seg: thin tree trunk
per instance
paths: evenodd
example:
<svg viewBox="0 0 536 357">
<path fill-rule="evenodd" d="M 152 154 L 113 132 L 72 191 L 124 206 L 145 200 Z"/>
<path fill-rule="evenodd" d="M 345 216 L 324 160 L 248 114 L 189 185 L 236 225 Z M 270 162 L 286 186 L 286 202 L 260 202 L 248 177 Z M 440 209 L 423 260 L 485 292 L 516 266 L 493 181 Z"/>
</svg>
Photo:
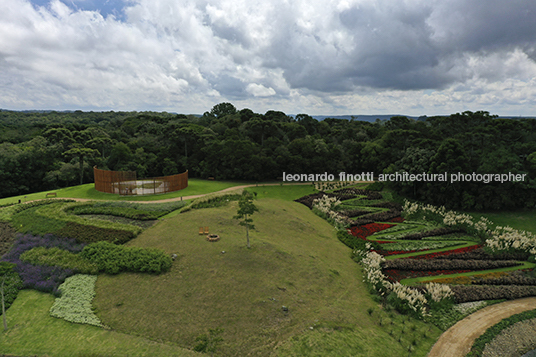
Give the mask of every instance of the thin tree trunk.
<svg viewBox="0 0 536 357">
<path fill-rule="evenodd" d="M 247 222 L 247 214 L 245 215 L 246 219 L 246 225 L 247 241 L 247 247 L 250 248 L 249 233 L 249 224 Z"/>
<path fill-rule="evenodd" d="M 4 331 L 8 330 L 7 329 L 7 325 L 5 309 L 4 289 L 5 278 L 5 275 L 2 281 L 1 290 L 2 308 L 3 323 L 4 327 Z"/>
<path fill-rule="evenodd" d="M 80 185 L 84 184 L 83 183 L 83 166 L 84 160 L 83 155 L 80 156 L 79 167 L 80 181 Z"/>
</svg>

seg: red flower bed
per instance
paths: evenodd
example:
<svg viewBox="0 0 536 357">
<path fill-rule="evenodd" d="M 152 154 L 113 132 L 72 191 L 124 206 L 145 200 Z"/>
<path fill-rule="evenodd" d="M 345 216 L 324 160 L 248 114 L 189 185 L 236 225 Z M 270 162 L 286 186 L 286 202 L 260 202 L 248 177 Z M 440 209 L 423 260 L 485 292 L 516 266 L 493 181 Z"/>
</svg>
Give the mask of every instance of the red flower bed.
<svg viewBox="0 0 536 357">
<path fill-rule="evenodd" d="M 471 251 L 479 248 L 483 246 L 480 245 L 476 245 L 472 246 L 461 248 L 446 251 L 433 253 L 426 254 L 412 257 L 409 258 L 413 259 L 432 259 L 436 257 L 441 256 L 459 253 L 463 253 Z"/>
<path fill-rule="evenodd" d="M 375 241 L 375 242 L 380 244 L 389 243 L 396 243 L 396 241 Z"/>
<path fill-rule="evenodd" d="M 405 219 L 401 217 L 396 217 L 388 221 L 390 222 L 397 223 L 401 223 L 405 221 Z"/>
<path fill-rule="evenodd" d="M 349 231 L 349 233 L 356 237 L 364 240 L 369 236 L 376 232 L 378 232 L 394 226 L 395 225 L 388 224 L 374 223 L 370 223 L 364 225 L 351 227 Z"/>
</svg>

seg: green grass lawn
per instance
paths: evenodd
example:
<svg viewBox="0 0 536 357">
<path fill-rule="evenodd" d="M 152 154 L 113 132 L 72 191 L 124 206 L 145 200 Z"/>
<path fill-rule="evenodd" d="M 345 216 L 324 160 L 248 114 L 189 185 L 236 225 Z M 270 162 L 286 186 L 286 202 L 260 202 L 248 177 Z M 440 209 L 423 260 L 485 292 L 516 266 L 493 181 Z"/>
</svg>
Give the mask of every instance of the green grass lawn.
<svg viewBox="0 0 536 357">
<path fill-rule="evenodd" d="M 536 234 L 536 209 L 532 209 L 530 210 L 506 211 L 498 212 L 476 213 L 477 212 L 469 213 L 474 217 L 479 219 L 482 215 L 483 216 L 491 220 L 494 224 L 494 226 L 509 226 L 516 229 L 521 230 L 529 231 Z"/>
<path fill-rule="evenodd" d="M 97 281 L 94 306 L 103 323 L 121 332 L 174 343 L 190 349 L 195 345 L 195 338 L 211 329 L 223 328 L 223 341 L 218 355 L 229 356 L 257 355 L 304 356 L 406 356 L 410 347 L 413 356 L 425 356 L 440 333 L 436 327 L 390 312 L 382 311 L 372 299 L 364 283 L 361 268 L 350 259 L 350 250 L 337 240 L 334 229 L 305 206 L 287 201 L 299 192 L 282 187 L 283 193 L 277 193 L 267 186 L 257 197 L 283 196 L 288 200 L 266 198 L 255 201 L 260 210 L 252 216 L 257 229 L 251 232 L 251 249 L 246 248 L 245 228 L 232 218 L 236 211 L 236 201 L 224 207 L 194 210 L 164 220 L 142 233 L 127 245 L 158 248 L 179 256 L 168 273 L 158 276 L 140 274 L 100 275 Z M 198 234 L 198 226 L 207 226 L 222 237 L 219 242 L 211 243 Z M 366 310 L 370 308 L 377 312 L 370 315 Z M 288 307 L 288 312 L 283 311 L 282 306 Z"/>
<path fill-rule="evenodd" d="M 32 290 L 22 290 L 14 303 L 7 312 L 8 331 L 4 331 L 2 326 L 0 333 L 0 353 L 21 356 L 35 356 L 73 357 L 90 356 L 94 357 L 129 356 L 160 356 L 164 357 L 177 356 L 200 356 L 200 354 L 172 345 L 97 327 L 88 325 L 76 324 L 60 319 L 51 317 L 48 312 L 54 301 L 54 296 Z"/>
<path fill-rule="evenodd" d="M 195 179 L 189 179 L 188 187 L 182 190 L 160 195 L 132 196 L 122 196 L 115 194 L 104 193 L 95 190 L 93 183 L 69 187 L 61 189 L 23 195 L 0 199 L 0 204 L 21 202 L 25 202 L 33 200 L 46 198 L 46 193 L 55 192 L 59 198 L 76 198 L 98 200 L 118 200 L 141 201 L 153 201 L 186 196 L 204 194 L 219 191 L 230 187 L 255 183 L 218 181 Z"/>
</svg>

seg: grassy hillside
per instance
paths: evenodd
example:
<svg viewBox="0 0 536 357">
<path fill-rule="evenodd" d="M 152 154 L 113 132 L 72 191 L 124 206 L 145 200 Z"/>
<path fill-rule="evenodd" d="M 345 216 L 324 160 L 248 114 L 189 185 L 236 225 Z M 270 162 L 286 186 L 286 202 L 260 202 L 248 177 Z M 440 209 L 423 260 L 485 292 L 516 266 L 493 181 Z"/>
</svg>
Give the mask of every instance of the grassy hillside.
<svg viewBox="0 0 536 357">
<path fill-rule="evenodd" d="M 435 327 L 381 310 L 373 301 L 364 284 L 360 267 L 351 260 L 349 249 L 337 240 L 334 229 L 303 205 L 278 199 L 265 198 L 255 201 L 260 210 L 253 217 L 257 230 L 251 233 L 252 250 L 246 248 L 245 229 L 232 219 L 236 211 L 236 202 L 225 207 L 195 210 L 166 219 L 141 234 L 128 245 L 159 248 L 179 256 L 169 273 L 158 276 L 135 274 L 99 275 L 96 288 L 97 294 L 94 304 L 103 323 L 119 331 L 163 341 L 169 341 L 191 349 L 196 344 L 195 339 L 210 329 L 223 328 L 223 341 L 217 355 L 234 356 L 256 355 L 265 356 L 276 354 L 283 356 L 379 356 L 407 354 L 410 348 L 413 355 L 425 356 L 440 332 Z M 209 226 L 210 232 L 221 235 L 220 242 L 210 243 L 198 234 L 198 226 Z M 263 190 L 258 196 L 270 196 L 270 190 Z"/>
</svg>

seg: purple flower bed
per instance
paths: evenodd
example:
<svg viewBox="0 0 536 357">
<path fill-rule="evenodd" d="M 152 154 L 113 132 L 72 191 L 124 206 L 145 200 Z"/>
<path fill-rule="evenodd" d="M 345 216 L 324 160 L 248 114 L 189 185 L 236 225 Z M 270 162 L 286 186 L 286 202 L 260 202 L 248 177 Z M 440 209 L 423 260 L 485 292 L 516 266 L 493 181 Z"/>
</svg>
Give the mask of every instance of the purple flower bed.
<svg viewBox="0 0 536 357">
<path fill-rule="evenodd" d="M 1 260 L 16 264 L 15 271 L 19 274 L 23 281 L 23 288 L 28 288 L 50 293 L 57 295 L 59 286 L 64 282 L 66 278 L 74 274 L 74 270 L 57 267 L 34 265 L 20 260 L 20 255 L 26 251 L 36 247 L 42 247 L 51 248 L 55 247 L 75 253 L 79 253 L 86 244 L 77 243 L 74 239 L 59 238 L 49 234 L 42 236 L 34 236 L 30 234 L 18 235 L 12 248 Z"/>
</svg>

